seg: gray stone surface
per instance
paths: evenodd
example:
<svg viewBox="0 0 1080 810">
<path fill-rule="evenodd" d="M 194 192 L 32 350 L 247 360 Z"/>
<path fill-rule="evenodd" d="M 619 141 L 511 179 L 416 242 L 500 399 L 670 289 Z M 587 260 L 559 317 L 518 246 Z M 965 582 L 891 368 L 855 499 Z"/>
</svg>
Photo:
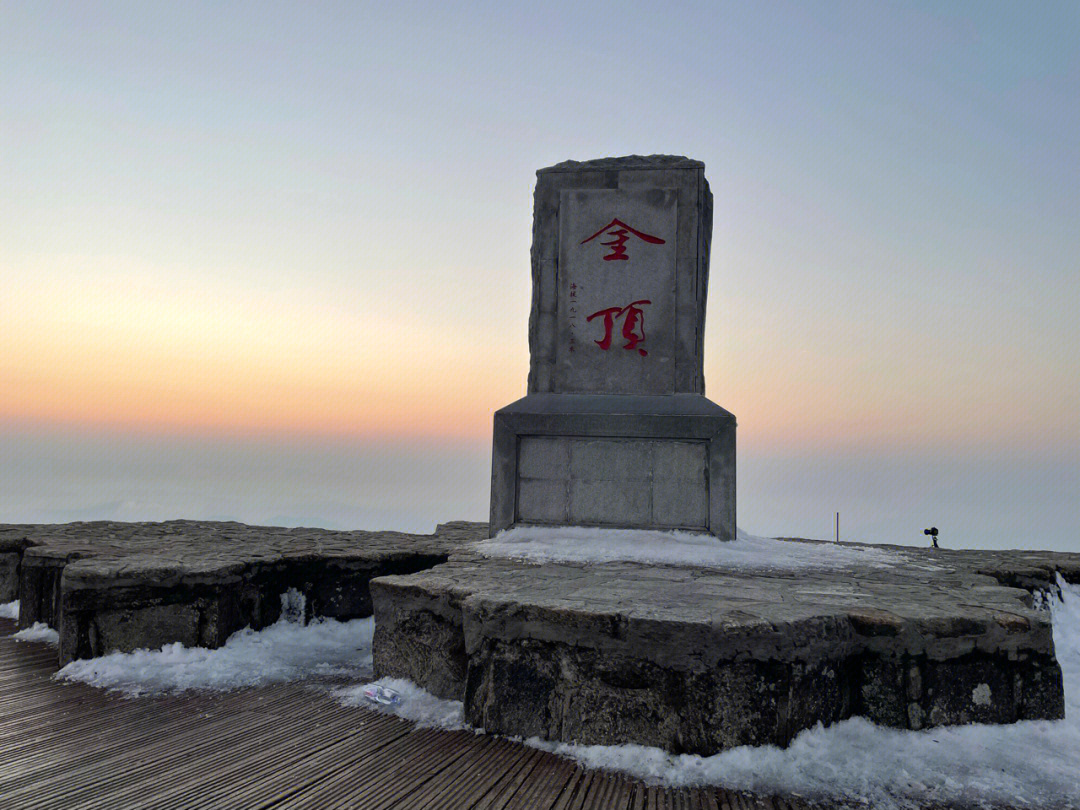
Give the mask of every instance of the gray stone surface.
<svg viewBox="0 0 1080 810">
<path fill-rule="evenodd" d="M 5 603 L 18 599 L 19 569 L 21 558 L 21 552 L 13 551 L 0 551 L 0 603 Z"/>
<path fill-rule="evenodd" d="M 6 603 L 18 599 L 21 562 L 23 554 L 28 545 L 28 541 L 23 536 L 22 526 L 14 526 L 6 527 L 0 524 L 0 603 Z"/>
<path fill-rule="evenodd" d="M 553 382 L 553 391 L 575 393 L 675 394 L 675 379 L 677 339 L 676 279 L 677 190 L 563 190 L 559 209 L 560 245 Z M 637 233 L 662 243 L 656 245 L 638 237 Z"/>
<path fill-rule="evenodd" d="M 517 520 L 529 524 L 626 525 L 649 525 L 704 530 L 708 527 L 706 463 L 707 445 L 703 442 L 522 436 L 519 447 L 519 459 Z"/>
<path fill-rule="evenodd" d="M 735 538 L 735 418 L 729 413 L 700 395 L 657 396 L 532 394 L 496 412 L 494 425 L 490 527 L 493 533 L 517 524 L 572 525 L 682 529 L 709 532 L 724 540 Z"/>
<path fill-rule="evenodd" d="M 704 393 L 702 354 L 712 219 L 712 200 L 702 163 L 680 156 L 610 158 L 586 162 L 566 162 L 537 172 L 532 246 L 533 296 L 529 325 L 530 358 L 529 393 Z M 586 323 L 588 316 L 611 307 L 623 307 L 641 299 L 652 303 L 640 307 L 645 320 L 643 341 L 626 350 L 621 331 L 625 315 L 617 323 L 611 346 L 603 351 L 593 342 L 604 338 L 603 316 Z M 584 242 L 615 219 L 663 244 L 649 243 L 628 230 L 621 246 L 603 244 L 621 238 L 602 235 Z M 625 252 L 625 259 L 609 259 L 617 246 Z"/>
<path fill-rule="evenodd" d="M 562 163 L 537 172 L 532 250 L 533 294 L 529 325 L 530 365 L 527 397 L 495 413 L 490 522 L 492 533 L 521 523 L 693 529 L 732 540 L 735 530 L 735 420 L 730 414 L 705 400 L 702 355 L 712 223 L 712 198 L 702 163 L 682 157 L 654 155 Z M 699 429 L 685 432 L 672 424 L 671 416 L 694 420 Z"/>
<path fill-rule="evenodd" d="M 1031 589 L 1053 589 L 1055 571 L 1080 582 L 1080 555 L 1032 552 L 935 552 L 891 547 L 896 563 L 885 567 L 790 572 L 740 571 L 624 563 L 539 565 L 456 552 L 448 563 L 411 576 L 382 577 L 371 582 L 376 619 L 375 674 L 409 678 L 443 697 L 464 700 L 467 720 L 492 732 L 586 743 L 642 743 L 680 752 L 707 754 L 742 744 L 786 744 L 799 730 L 857 715 L 888 726 L 917 729 L 937 725 L 1062 717 L 1064 709 L 1060 669 L 1055 658 L 1049 616 L 1033 607 Z"/>
<path fill-rule="evenodd" d="M 98 522 L 51 525 L 0 526 L 0 553 L 17 556 L 20 627 L 41 621 L 60 631 L 59 662 L 144 647 L 153 649 L 174 641 L 216 648 L 242 626 L 264 627 L 280 617 L 280 595 L 293 587 L 306 595 L 308 614 L 346 619 L 372 615 L 369 579 L 383 574 L 415 572 L 447 560 L 449 551 L 486 533 L 486 525 L 459 523 L 441 524 L 434 535 L 249 526 L 237 523 L 174 521 L 163 523 Z"/>
</svg>

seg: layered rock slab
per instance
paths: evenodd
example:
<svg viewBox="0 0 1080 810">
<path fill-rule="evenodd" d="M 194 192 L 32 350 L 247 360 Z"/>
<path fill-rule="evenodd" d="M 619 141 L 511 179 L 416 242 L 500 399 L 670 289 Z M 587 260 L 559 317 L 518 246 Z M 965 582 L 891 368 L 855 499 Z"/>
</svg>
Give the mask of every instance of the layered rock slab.
<svg viewBox="0 0 1080 810">
<path fill-rule="evenodd" d="M 799 571 L 729 570 L 628 563 L 582 564 L 525 562 L 457 552 L 447 563 L 414 575 L 384 577 L 371 581 L 376 621 L 374 652 L 376 675 L 409 678 L 440 697 L 464 700 L 467 721 L 491 732 L 591 744 L 641 743 L 677 752 L 708 754 L 743 744 L 786 744 L 802 729 L 858 715 L 887 726 L 916 729 L 947 724 L 1061 718 L 1065 708 L 1048 614 L 1034 608 L 1030 587 L 1052 588 L 1055 570 L 1080 580 L 1080 555 L 960 552 L 938 553 L 892 548 L 885 564 Z"/>
<path fill-rule="evenodd" d="M 21 628 L 41 621 L 60 631 L 59 664 L 116 651 L 124 652 L 176 642 L 189 646 L 218 647 L 239 628 L 262 628 L 279 619 L 282 593 L 294 588 L 305 596 L 307 614 L 345 620 L 372 615 L 369 580 L 380 575 L 412 573 L 447 561 L 450 551 L 485 534 L 487 525 L 453 523 L 440 525 L 433 535 L 252 526 L 223 522 L 172 521 L 163 523 L 102 522 L 0 527 L 0 585 L 6 588 L 4 601 L 19 598 Z"/>
</svg>

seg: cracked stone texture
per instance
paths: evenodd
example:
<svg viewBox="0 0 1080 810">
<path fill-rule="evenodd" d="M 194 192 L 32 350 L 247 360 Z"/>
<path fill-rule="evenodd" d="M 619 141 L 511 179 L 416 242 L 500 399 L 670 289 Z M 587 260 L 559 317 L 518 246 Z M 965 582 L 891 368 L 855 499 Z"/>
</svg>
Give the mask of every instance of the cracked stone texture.
<svg viewBox="0 0 1080 810">
<path fill-rule="evenodd" d="M 376 620 L 374 651 L 376 676 L 408 677 L 443 698 L 463 699 L 468 722 L 507 735 L 604 744 L 633 742 L 704 755 L 743 744 L 786 744 L 802 729 L 857 715 L 902 729 L 977 722 L 1004 723 L 1064 716 L 1063 691 L 1047 613 L 1033 608 L 1032 590 L 1053 590 L 1055 573 L 1080 582 L 1080 554 L 928 550 L 882 547 L 889 550 L 896 562 L 889 567 L 785 572 L 723 570 L 664 565 L 532 563 L 481 557 L 467 550 L 452 553 L 449 563 L 412 575 L 382 577 L 371 582 Z"/>
<path fill-rule="evenodd" d="M 257 629 L 278 620 L 281 594 L 292 587 L 306 594 L 308 614 L 343 619 L 371 616 L 370 578 L 382 575 L 411 573 L 444 562 L 451 550 L 486 533 L 486 524 L 450 523 L 440 525 L 433 535 L 252 526 L 226 522 L 173 521 L 161 523 L 94 522 L 47 525 L 0 525 L 0 600 L 20 599 L 20 628 L 41 621 L 60 631 L 59 663 L 119 650 L 154 649 L 174 641 L 209 647 L 221 646 L 231 633 L 248 625 Z"/>
</svg>

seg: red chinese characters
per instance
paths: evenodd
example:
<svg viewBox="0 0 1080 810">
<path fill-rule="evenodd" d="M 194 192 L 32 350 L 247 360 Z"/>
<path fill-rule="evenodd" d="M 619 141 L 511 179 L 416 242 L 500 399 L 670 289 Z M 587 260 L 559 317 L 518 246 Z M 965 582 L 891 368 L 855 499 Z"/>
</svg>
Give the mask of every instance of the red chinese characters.
<svg viewBox="0 0 1080 810">
<path fill-rule="evenodd" d="M 610 241 L 601 241 L 600 244 L 610 247 L 612 251 L 603 257 L 604 261 L 623 260 L 628 260 L 627 250 L 625 245 L 631 234 L 650 244 L 664 244 L 665 240 L 642 232 L 635 229 L 616 218 L 591 236 L 585 239 L 579 244 L 584 244 L 603 235 L 613 237 Z"/>
<path fill-rule="evenodd" d="M 611 345 L 615 320 L 623 318 L 621 333 L 626 342 L 622 347 L 627 350 L 634 350 L 637 345 L 645 340 L 644 325 L 644 314 L 640 306 L 651 304 L 651 300 L 637 300 L 624 307 L 612 307 L 598 311 L 587 317 L 585 321 L 590 322 L 595 318 L 602 317 L 605 331 L 603 339 L 594 341 L 602 350 L 608 350 Z M 637 348 L 638 353 L 644 357 L 648 354 L 645 349 Z"/>
</svg>

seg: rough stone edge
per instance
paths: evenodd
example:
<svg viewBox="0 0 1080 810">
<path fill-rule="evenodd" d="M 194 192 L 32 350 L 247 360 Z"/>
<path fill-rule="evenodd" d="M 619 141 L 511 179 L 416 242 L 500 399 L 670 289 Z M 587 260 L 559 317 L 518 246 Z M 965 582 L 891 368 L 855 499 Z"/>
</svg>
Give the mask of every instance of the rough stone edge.
<svg viewBox="0 0 1080 810">
<path fill-rule="evenodd" d="M 0 551 L 0 604 L 5 604 L 18 599 L 20 574 L 22 554 L 20 551 Z"/>
<path fill-rule="evenodd" d="M 412 574 L 446 562 L 449 554 L 430 553 L 394 556 L 384 559 L 287 558 L 226 567 L 218 577 L 199 575 L 171 578 L 162 584 L 117 586 L 107 579 L 99 581 L 99 587 L 67 587 L 66 573 L 61 582 L 61 606 L 58 614 L 60 641 L 58 654 L 61 666 L 77 658 L 94 657 L 114 651 L 128 652 L 141 648 L 155 649 L 176 641 L 209 648 L 221 647 L 232 633 L 247 626 L 258 631 L 280 618 L 281 594 L 294 589 L 306 597 L 306 618 L 323 617 L 344 621 L 373 615 L 370 581 L 379 576 Z"/>
<path fill-rule="evenodd" d="M 996 633 L 992 650 L 983 639 L 953 639 L 945 667 L 942 652 L 918 648 L 896 655 L 874 640 L 878 616 L 844 615 L 862 641 L 857 653 L 838 649 L 833 657 L 818 656 L 816 660 L 761 661 L 785 670 L 778 682 L 790 690 L 760 736 L 761 725 L 740 725 L 736 715 L 726 722 L 728 738 L 707 737 L 711 724 L 698 715 L 671 723 L 678 710 L 648 711 L 640 687 L 626 691 L 632 705 L 606 705 L 597 693 L 617 664 L 663 669 L 658 662 L 612 656 L 599 675 L 566 686 L 560 682 L 574 667 L 567 658 L 601 654 L 577 644 L 524 637 L 522 622 L 511 617 L 509 623 L 519 628 L 518 637 L 488 638 L 482 628 L 486 599 L 470 595 L 466 587 L 446 601 L 425 591 L 408 577 L 377 581 L 376 627 L 385 627 L 374 648 L 377 674 L 407 678 L 446 699 L 462 698 L 469 723 L 501 734 L 567 739 L 585 744 L 638 743 L 656 745 L 670 751 L 710 754 L 736 745 L 768 743 L 785 746 L 802 729 L 858 715 L 883 725 L 911 729 L 976 722 L 1012 723 L 1021 720 L 1054 720 L 1065 716 L 1061 671 L 1053 652 L 1049 621 L 1015 623 L 1013 614 L 995 617 L 981 630 Z M 431 643 L 464 655 L 465 679 L 434 674 L 422 653 Z M 673 684 L 704 675 L 684 670 L 664 676 L 667 687 L 653 694 L 654 703 L 673 691 L 684 695 L 694 690 Z M 407 593 L 413 613 L 425 616 L 394 616 L 393 599 Z M 983 705 L 976 697 L 976 690 L 983 687 L 1008 696 Z M 1031 582 L 1053 588 L 1054 569 L 1035 567 L 1041 574 Z M 519 651 L 535 646 L 544 650 L 531 661 L 513 660 Z M 1031 636 L 1031 649 L 1013 649 L 1009 636 Z M 818 713 L 804 707 L 830 693 L 833 701 Z M 628 718 L 651 717 L 636 733 L 628 733 Z M 417 644 L 406 641 L 411 624 L 425 626 Z M 734 671 L 748 662 L 736 657 L 719 667 Z M 506 678 L 514 679 L 512 688 L 501 690 L 493 685 Z M 982 566 L 968 565 L 970 573 L 994 576 Z M 579 719 L 598 714 L 603 718 L 592 727 Z M 1055 562 L 1080 564 L 1080 554 Z M 998 561 L 998 575 L 1009 568 L 1009 560 Z M 577 699 L 583 692 L 593 696 L 582 706 Z M 452 663 L 456 674 L 462 667 L 460 656 Z M 764 687 L 743 683 L 741 691 Z M 562 663 L 546 676 L 553 660 Z M 460 605 L 460 616 L 453 615 L 453 605 Z M 832 692 L 825 688 L 833 677 Z M 717 696 L 709 692 L 705 703 Z"/>
<path fill-rule="evenodd" d="M 554 172 L 572 172 L 606 170 L 641 169 L 704 169 L 704 162 L 679 155 L 655 154 L 651 155 L 634 155 L 593 159 L 584 161 L 568 160 L 537 170 L 537 175 Z"/>
<path fill-rule="evenodd" d="M 769 660 L 733 661 L 707 672 L 671 671 L 650 662 L 602 657 L 594 650 L 527 639 L 515 641 L 484 639 L 476 657 L 470 659 L 464 700 L 467 723 L 509 736 L 534 736 L 586 744 L 639 744 L 656 746 L 674 753 L 710 755 L 739 745 L 786 745 L 802 730 L 856 716 L 890 727 L 915 729 L 975 722 L 1006 723 L 1030 719 L 1060 719 L 1064 714 L 1059 668 L 1054 660 L 1031 661 L 976 654 L 945 667 L 910 656 L 891 661 L 865 655 L 821 660 L 814 664 Z M 989 690 L 989 682 L 1008 696 L 994 702 L 979 702 L 980 687 Z M 1013 682 L 1036 689 L 1017 692 Z"/>
<path fill-rule="evenodd" d="M 413 573 L 441 564 L 460 545 L 486 537 L 486 524 L 461 520 L 439 524 L 433 534 L 423 535 L 395 532 L 325 532 L 361 541 L 367 536 L 400 537 L 412 541 L 415 548 L 365 553 L 361 544 L 354 551 L 340 548 L 294 554 L 289 552 L 187 566 L 155 559 L 153 552 L 139 546 L 126 557 L 113 539 L 105 545 L 108 558 L 99 558 L 93 531 L 116 522 L 86 523 L 86 536 L 62 535 L 50 546 L 49 525 L 9 525 L 0 540 L 0 587 L 14 570 L 18 578 L 15 591 L 2 601 L 20 600 L 20 628 L 41 621 L 60 632 L 59 658 L 62 665 L 76 658 L 147 647 L 156 648 L 175 641 L 217 648 L 235 631 L 247 625 L 258 629 L 276 621 L 280 613 L 280 594 L 294 587 L 306 596 L 308 617 L 322 616 L 344 620 L 372 615 L 369 581 L 378 576 Z M 178 521 L 144 524 L 164 528 Z M 280 528 L 246 527 L 280 532 Z M 230 525 L 210 520 L 217 527 Z M 339 571 L 328 579 L 326 571 Z"/>
<path fill-rule="evenodd" d="M 408 577 L 390 577 L 372 580 L 371 589 L 374 612 L 376 619 L 372 647 L 375 678 L 389 677 L 409 679 L 441 699 L 459 700 L 464 693 L 469 660 L 465 645 L 465 636 L 462 624 L 463 614 L 460 594 L 446 593 L 433 596 L 421 587 L 411 584 Z M 409 602 L 409 610 L 400 610 L 402 598 Z"/>
</svg>

